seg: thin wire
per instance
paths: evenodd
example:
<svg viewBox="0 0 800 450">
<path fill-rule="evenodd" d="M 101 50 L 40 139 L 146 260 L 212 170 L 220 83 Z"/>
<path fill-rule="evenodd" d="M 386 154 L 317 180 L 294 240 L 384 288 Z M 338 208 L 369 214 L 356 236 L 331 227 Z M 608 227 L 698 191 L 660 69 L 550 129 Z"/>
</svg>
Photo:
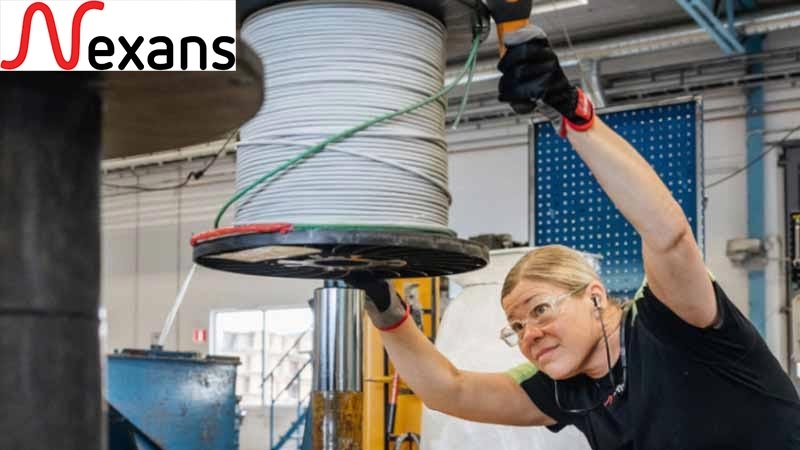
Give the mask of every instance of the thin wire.
<svg viewBox="0 0 800 450">
<path fill-rule="evenodd" d="M 553 8 L 556 15 L 556 19 L 560 26 L 565 39 L 571 52 L 573 56 L 577 58 L 577 53 L 574 48 L 571 36 L 566 26 L 561 13 L 561 9 L 556 6 L 557 0 L 551 0 L 551 4 Z M 579 59 L 579 63 L 577 64 L 580 75 L 582 81 L 585 80 L 585 74 L 582 66 Z"/>
<path fill-rule="evenodd" d="M 190 171 L 181 183 L 169 186 L 158 187 L 144 186 L 138 184 L 134 185 L 123 185 L 105 182 L 102 183 L 103 186 L 120 189 L 128 189 L 137 191 L 148 192 L 170 191 L 186 187 L 192 181 L 200 180 L 211 167 L 215 164 L 218 159 L 226 149 L 228 145 L 238 132 L 238 128 L 230 134 L 224 143 L 220 148 L 204 166 L 203 168 L 197 171 Z M 138 178 L 139 174 L 131 167 L 127 168 Z"/>
<path fill-rule="evenodd" d="M 796 132 L 800 131 L 800 124 L 790 131 L 778 142 L 771 145 L 759 155 L 749 162 L 743 167 L 710 184 L 705 186 L 706 191 L 707 190 L 711 189 L 729 180 L 744 172 L 767 156 L 771 152 L 780 147 L 790 139 Z M 752 134 L 749 138 L 753 138 Z"/>
<path fill-rule="evenodd" d="M 620 320 L 620 353 L 619 358 L 623 373 L 622 376 L 622 381 L 619 385 L 614 382 L 613 368 L 610 361 L 610 348 L 608 343 L 604 325 L 603 326 L 603 332 L 606 343 L 607 362 L 609 369 L 609 377 L 612 382 L 613 390 L 608 399 L 589 408 L 577 409 L 569 409 L 563 407 L 560 400 L 557 380 L 553 380 L 554 386 L 554 396 L 557 407 L 563 412 L 571 414 L 575 414 L 588 415 L 588 413 L 602 406 L 606 406 L 610 398 L 612 400 L 622 395 L 625 392 L 627 384 L 627 356 L 626 347 L 627 343 L 625 330 L 630 309 L 622 306 L 622 314 Z"/>
<path fill-rule="evenodd" d="M 612 385 L 616 387 L 616 383 L 612 368 L 610 348 L 608 338 L 604 321 L 602 317 L 602 313 L 598 308 L 597 310 L 600 316 L 600 320 L 606 351 L 607 362 L 609 369 L 609 375 Z M 624 314 L 623 318 L 621 326 L 624 327 Z M 622 344 L 624 345 L 624 341 Z"/>
<path fill-rule="evenodd" d="M 214 222 L 214 227 L 219 228 L 221 220 L 227 210 L 236 202 L 266 181 L 292 168 L 324 150 L 328 145 L 340 142 L 376 125 L 396 118 L 414 111 L 439 100 L 453 90 L 474 64 L 477 55 L 480 42 L 480 36 L 476 35 L 473 40 L 472 47 L 465 67 L 451 84 L 443 88 L 435 94 L 420 102 L 400 110 L 386 114 L 366 122 L 328 138 L 318 144 L 311 147 L 294 157 L 286 161 L 257 179 L 247 186 L 239 191 L 227 201 L 219 211 Z"/>
<path fill-rule="evenodd" d="M 457 130 L 459 126 L 467 105 L 473 80 L 474 74 L 475 69 L 477 65 L 477 59 L 476 57 L 469 69 L 469 73 L 465 88 L 465 92 L 462 99 L 459 109 L 452 128 L 453 130 Z"/>
</svg>

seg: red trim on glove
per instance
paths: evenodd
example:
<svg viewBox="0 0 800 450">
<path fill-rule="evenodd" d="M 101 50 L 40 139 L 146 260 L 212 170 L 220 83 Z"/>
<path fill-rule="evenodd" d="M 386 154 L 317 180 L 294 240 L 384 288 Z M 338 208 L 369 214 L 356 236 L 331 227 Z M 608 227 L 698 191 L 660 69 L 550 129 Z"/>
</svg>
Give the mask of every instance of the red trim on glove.
<svg viewBox="0 0 800 450">
<path fill-rule="evenodd" d="M 406 307 L 404 315 L 402 319 L 395 324 L 385 328 L 379 328 L 377 329 L 383 332 L 389 332 L 395 330 L 400 327 L 403 323 L 405 323 L 410 316 L 410 303 L 405 303 Z"/>
<path fill-rule="evenodd" d="M 576 88 L 578 97 L 575 112 L 579 117 L 589 120 L 594 117 L 594 106 L 590 100 L 580 88 Z"/>
<path fill-rule="evenodd" d="M 571 129 L 571 130 L 579 132 L 583 132 L 588 130 L 592 128 L 595 122 L 595 116 L 592 116 L 590 120 L 586 123 L 582 125 L 578 125 L 573 123 L 567 119 L 563 117 L 562 130 L 561 137 L 566 137 L 567 133 L 567 129 Z"/>
<path fill-rule="evenodd" d="M 586 123 L 578 125 L 571 121 L 565 117 L 562 118 L 562 122 L 561 129 L 559 133 L 563 139 L 567 136 L 568 128 L 574 131 L 583 132 L 592 128 L 595 122 L 595 113 L 594 106 L 591 101 L 580 88 L 576 88 L 578 97 L 575 112 L 576 115 L 586 121 Z"/>
</svg>

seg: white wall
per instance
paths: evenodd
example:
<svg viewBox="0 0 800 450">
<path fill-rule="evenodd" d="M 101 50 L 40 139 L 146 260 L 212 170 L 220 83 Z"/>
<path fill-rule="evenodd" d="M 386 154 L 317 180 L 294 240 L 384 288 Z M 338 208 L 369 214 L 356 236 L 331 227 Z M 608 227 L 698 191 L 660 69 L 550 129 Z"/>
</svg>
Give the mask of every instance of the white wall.
<svg viewBox="0 0 800 450">
<path fill-rule="evenodd" d="M 448 138 L 449 152 L 449 178 L 453 201 L 450 212 L 450 227 L 463 237 L 468 237 L 486 233 L 510 233 L 517 242 L 528 242 L 528 151 L 528 121 L 514 119 L 464 126 L 456 132 L 451 132 Z"/>
</svg>

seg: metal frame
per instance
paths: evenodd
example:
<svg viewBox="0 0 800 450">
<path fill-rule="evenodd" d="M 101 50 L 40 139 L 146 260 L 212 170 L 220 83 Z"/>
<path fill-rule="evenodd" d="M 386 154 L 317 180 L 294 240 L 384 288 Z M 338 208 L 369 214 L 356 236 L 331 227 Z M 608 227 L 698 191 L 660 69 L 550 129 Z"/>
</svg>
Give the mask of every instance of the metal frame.
<svg viewBox="0 0 800 450">
<path fill-rule="evenodd" d="M 708 257 L 706 253 L 705 230 L 705 215 L 707 200 L 705 186 L 705 178 L 704 151 L 697 154 L 695 163 L 697 184 L 696 195 L 696 235 L 695 237 L 704 260 Z M 696 148 L 700 149 L 704 147 L 704 107 L 702 95 L 689 98 L 696 103 Z"/>
<path fill-rule="evenodd" d="M 745 52 L 745 48 L 739 41 L 733 23 L 733 17 L 729 10 L 728 27 L 720 21 L 709 7 L 701 0 L 675 0 L 695 21 L 699 26 L 705 30 L 726 54 L 740 54 Z"/>
<path fill-rule="evenodd" d="M 535 148 L 536 142 L 535 129 L 535 125 L 546 120 L 540 120 L 532 119 L 529 124 L 528 129 L 528 222 L 528 238 L 529 246 L 533 247 L 535 245 L 536 213 L 536 185 L 535 181 L 536 173 L 536 167 Z"/>
<path fill-rule="evenodd" d="M 535 155 L 536 141 L 535 126 L 549 120 L 541 116 L 535 116 L 530 120 L 528 130 L 529 137 L 528 154 L 528 233 L 529 245 L 535 246 L 536 214 L 536 185 L 535 181 L 536 171 L 536 159 Z M 597 115 L 602 115 L 645 108 L 661 107 L 691 102 L 696 102 L 696 148 L 702 148 L 703 140 L 703 98 L 699 95 L 694 95 L 654 101 L 619 105 L 597 110 Z M 705 208 L 706 204 L 704 174 L 704 162 L 702 152 L 696 152 L 695 168 L 697 180 L 696 193 L 696 211 L 695 236 L 704 258 L 706 254 L 705 235 Z"/>
</svg>

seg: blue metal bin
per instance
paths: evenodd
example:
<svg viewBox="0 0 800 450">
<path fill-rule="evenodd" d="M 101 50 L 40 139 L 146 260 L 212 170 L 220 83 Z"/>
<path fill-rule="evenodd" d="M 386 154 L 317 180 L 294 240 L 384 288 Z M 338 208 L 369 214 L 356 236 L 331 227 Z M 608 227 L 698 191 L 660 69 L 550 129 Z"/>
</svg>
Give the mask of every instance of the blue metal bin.
<svg viewBox="0 0 800 450">
<path fill-rule="evenodd" d="M 237 398 L 235 394 L 236 372 L 239 358 L 201 356 L 195 353 L 167 352 L 153 348 L 153 350 L 125 350 L 108 356 L 107 400 L 136 430 L 164 450 L 237 450 L 240 418 Z"/>
</svg>

